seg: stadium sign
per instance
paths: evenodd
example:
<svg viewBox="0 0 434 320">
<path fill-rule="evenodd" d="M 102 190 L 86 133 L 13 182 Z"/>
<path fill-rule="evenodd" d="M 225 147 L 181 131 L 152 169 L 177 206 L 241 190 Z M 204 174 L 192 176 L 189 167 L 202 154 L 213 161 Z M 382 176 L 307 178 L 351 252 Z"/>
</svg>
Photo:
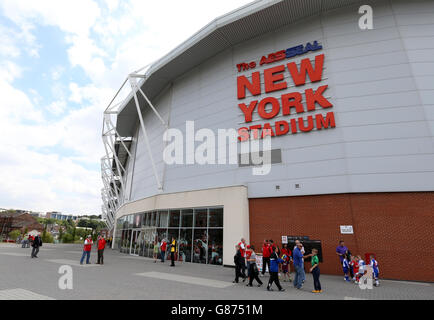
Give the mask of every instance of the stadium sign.
<svg viewBox="0 0 434 320">
<path fill-rule="evenodd" d="M 314 111 L 332 108 L 332 103 L 323 95 L 329 85 L 325 84 L 315 89 L 311 88 L 306 89 L 302 92 L 296 91 L 284 93 L 279 97 L 267 96 L 255 100 L 255 96 L 260 96 L 264 93 L 268 94 L 287 89 L 292 86 L 301 87 L 308 83 L 320 82 L 323 78 L 324 54 L 319 54 L 314 57 L 314 63 L 308 58 L 302 59 L 299 68 L 294 61 L 251 73 L 250 76 L 242 75 L 237 76 L 237 100 L 244 100 L 249 96 L 251 100 L 247 102 L 241 102 L 237 105 L 242 112 L 246 124 L 256 121 L 272 119 L 276 117 L 296 115 Z M 245 141 L 251 139 L 261 139 L 268 135 L 272 137 L 284 135 L 289 133 L 308 132 L 314 129 L 320 130 L 335 127 L 334 113 L 330 111 L 325 114 L 320 113 L 311 114 L 306 117 L 293 118 L 286 120 L 280 120 L 273 123 L 256 124 L 242 127 L 238 129 L 238 141 Z M 314 45 L 299 46 L 287 49 L 284 57 L 296 55 L 318 50 L 322 48 L 315 40 Z M 282 52 L 268 55 L 264 64 L 282 60 Z"/>
</svg>

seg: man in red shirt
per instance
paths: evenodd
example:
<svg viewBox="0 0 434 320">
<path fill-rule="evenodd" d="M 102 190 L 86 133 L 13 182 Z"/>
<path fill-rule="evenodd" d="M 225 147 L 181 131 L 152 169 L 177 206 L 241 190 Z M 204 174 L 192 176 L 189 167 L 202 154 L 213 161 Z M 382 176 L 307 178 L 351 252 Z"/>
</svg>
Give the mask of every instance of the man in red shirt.
<svg viewBox="0 0 434 320">
<path fill-rule="evenodd" d="M 164 263 L 165 255 L 166 255 L 167 243 L 164 238 L 161 243 L 160 248 L 161 262 Z"/>
<path fill-rule="evenodd" d="M 86 264 L 90 264 L 90 254 L 93 243 L 91 236 L 89 234 L 84 243 L 83 253 L 81 258 L 80 263 L 82 266 L 85 256 L 86 258 Z"/>
<path fill-rule="evenodd" d="M 262 275 L 266 274 L 265 273 L 266 267 L 268 264 L 268 270 L 270 270 L 270 262 L 271 250 L 271 246 L 268 240 L 264 240 L 263 245 L 262 251 L 263 257 L 262 271 Z"/>
<path fill-rule="evenodd" d="M 99 264 L 103 265 L 103 255 L 106 243 L 106 241 L 102 235 L 98 236 L 97 244 L 98 252 L 98 257 L 97 264 Z"/>
<path fill-rule="evenodd" d="M 245 281 L 247 277 L 246 276 L 246 252 L 247 246 L 244 238 L 241 238 L 241 242 L 237 245 L 240 247 L 240 250 L 242 258 L 240 262 L 241 262 L 241 272 L 244 279 L 243 281 Z"/>
</svg>

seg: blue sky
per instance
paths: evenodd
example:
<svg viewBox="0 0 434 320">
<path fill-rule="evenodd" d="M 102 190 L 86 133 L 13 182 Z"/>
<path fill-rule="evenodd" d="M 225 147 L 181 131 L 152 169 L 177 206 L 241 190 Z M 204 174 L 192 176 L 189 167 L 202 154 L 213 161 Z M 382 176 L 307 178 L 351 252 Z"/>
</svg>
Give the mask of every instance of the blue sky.
<svg viewBox="0 0 434 320">
<path fill-rule="evenodd" d="M 102 113 L 127 74 L 159 58 L 215 18 L 250 2 L 241 0 L 207 1 L 187 0 L 183 1 L 113 0 L 56 0 L 1 0 L 0 5 L 0 90 L 1 99 L 0 130 L 0 170 L 2 177 L 0 188 L 0 208 L 17 208 L 42 212 L 53 211 L 76 214 L 101 214 L 100 191 L 102 187 L 100 176 L 100 159 L 104 152 L 101 140 Z"/>
</svg>

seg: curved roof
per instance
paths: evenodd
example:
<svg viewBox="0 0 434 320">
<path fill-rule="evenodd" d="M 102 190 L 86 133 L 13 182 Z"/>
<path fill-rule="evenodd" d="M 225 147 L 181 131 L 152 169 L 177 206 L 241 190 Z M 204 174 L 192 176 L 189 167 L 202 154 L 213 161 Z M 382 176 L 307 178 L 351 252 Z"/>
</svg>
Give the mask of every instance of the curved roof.
<svg viewBox="0 0 434 320">
<path fill-rule="evenodd" d="M 151 101 L 169 84 L 184 73 L 217 54 L 235 45 L 263 34 L 270 32 L 297 21 L 331 10 L 363 2 L 358 0 L 258 0 L 244 6 L 215 19 L 173 50 L 151 65 L 139 85 Z M 131 95 L 125 101 L 119 110 L 116 127 L 121 136 L 132 136 L 138 113 Z M 142 96 L 138 95 L 140 106 L 147 104 Z"/>
</svg>

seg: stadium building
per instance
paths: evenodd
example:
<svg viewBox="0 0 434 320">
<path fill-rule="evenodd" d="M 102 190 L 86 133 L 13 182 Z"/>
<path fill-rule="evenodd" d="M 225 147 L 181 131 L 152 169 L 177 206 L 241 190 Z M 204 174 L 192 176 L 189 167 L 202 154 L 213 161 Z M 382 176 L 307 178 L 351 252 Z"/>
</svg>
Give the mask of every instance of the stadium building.
<svg viewBox="0 0 434 320">
<path fill-rule="evenodd" d="M 353 254 L 376 254 L 382 278 L 433 281 L 434 163 L 434 1 L 289 0 L 285 1 L 256 1 L 214 20 L 158 61 L 129 75 L 104 113 L 103 139 L 106 153 L 102 160 L 103 198 L 103 214 L 113 231 L 113 247 L 127 254 L 152 256 L 152 240 L 173 237 L 178 239 L 179 251 L 178 260 L 195 263 L 233 265 L 234 246 L 243 237 L 260 251 L 263 239 L 273 239 L 278 245 L 301 238 L 307 248 L 319 247 L 322 274 L 342 274 L 335 249 L 342 239 Z M 228 143 L 228 153 L 235 144 L 237 161 L 224 164 L 225 158 L 217 138 L 219 129 L 234 129 L 238 138 Z M 252 160 L 267 152 L 243 152 L 242 146 L 256 142 L 271 143 L 268 171 Z M 183 163 L 162 158 L 167 148 L 181 156 Z M 369 28 L 369 12 L 373 17 L 373 29 Z M 168 134 L 168 129 L 176 129 L 177 134 Z M 239 160 L 247 156 L 247 163 Z"/>
</svg>

